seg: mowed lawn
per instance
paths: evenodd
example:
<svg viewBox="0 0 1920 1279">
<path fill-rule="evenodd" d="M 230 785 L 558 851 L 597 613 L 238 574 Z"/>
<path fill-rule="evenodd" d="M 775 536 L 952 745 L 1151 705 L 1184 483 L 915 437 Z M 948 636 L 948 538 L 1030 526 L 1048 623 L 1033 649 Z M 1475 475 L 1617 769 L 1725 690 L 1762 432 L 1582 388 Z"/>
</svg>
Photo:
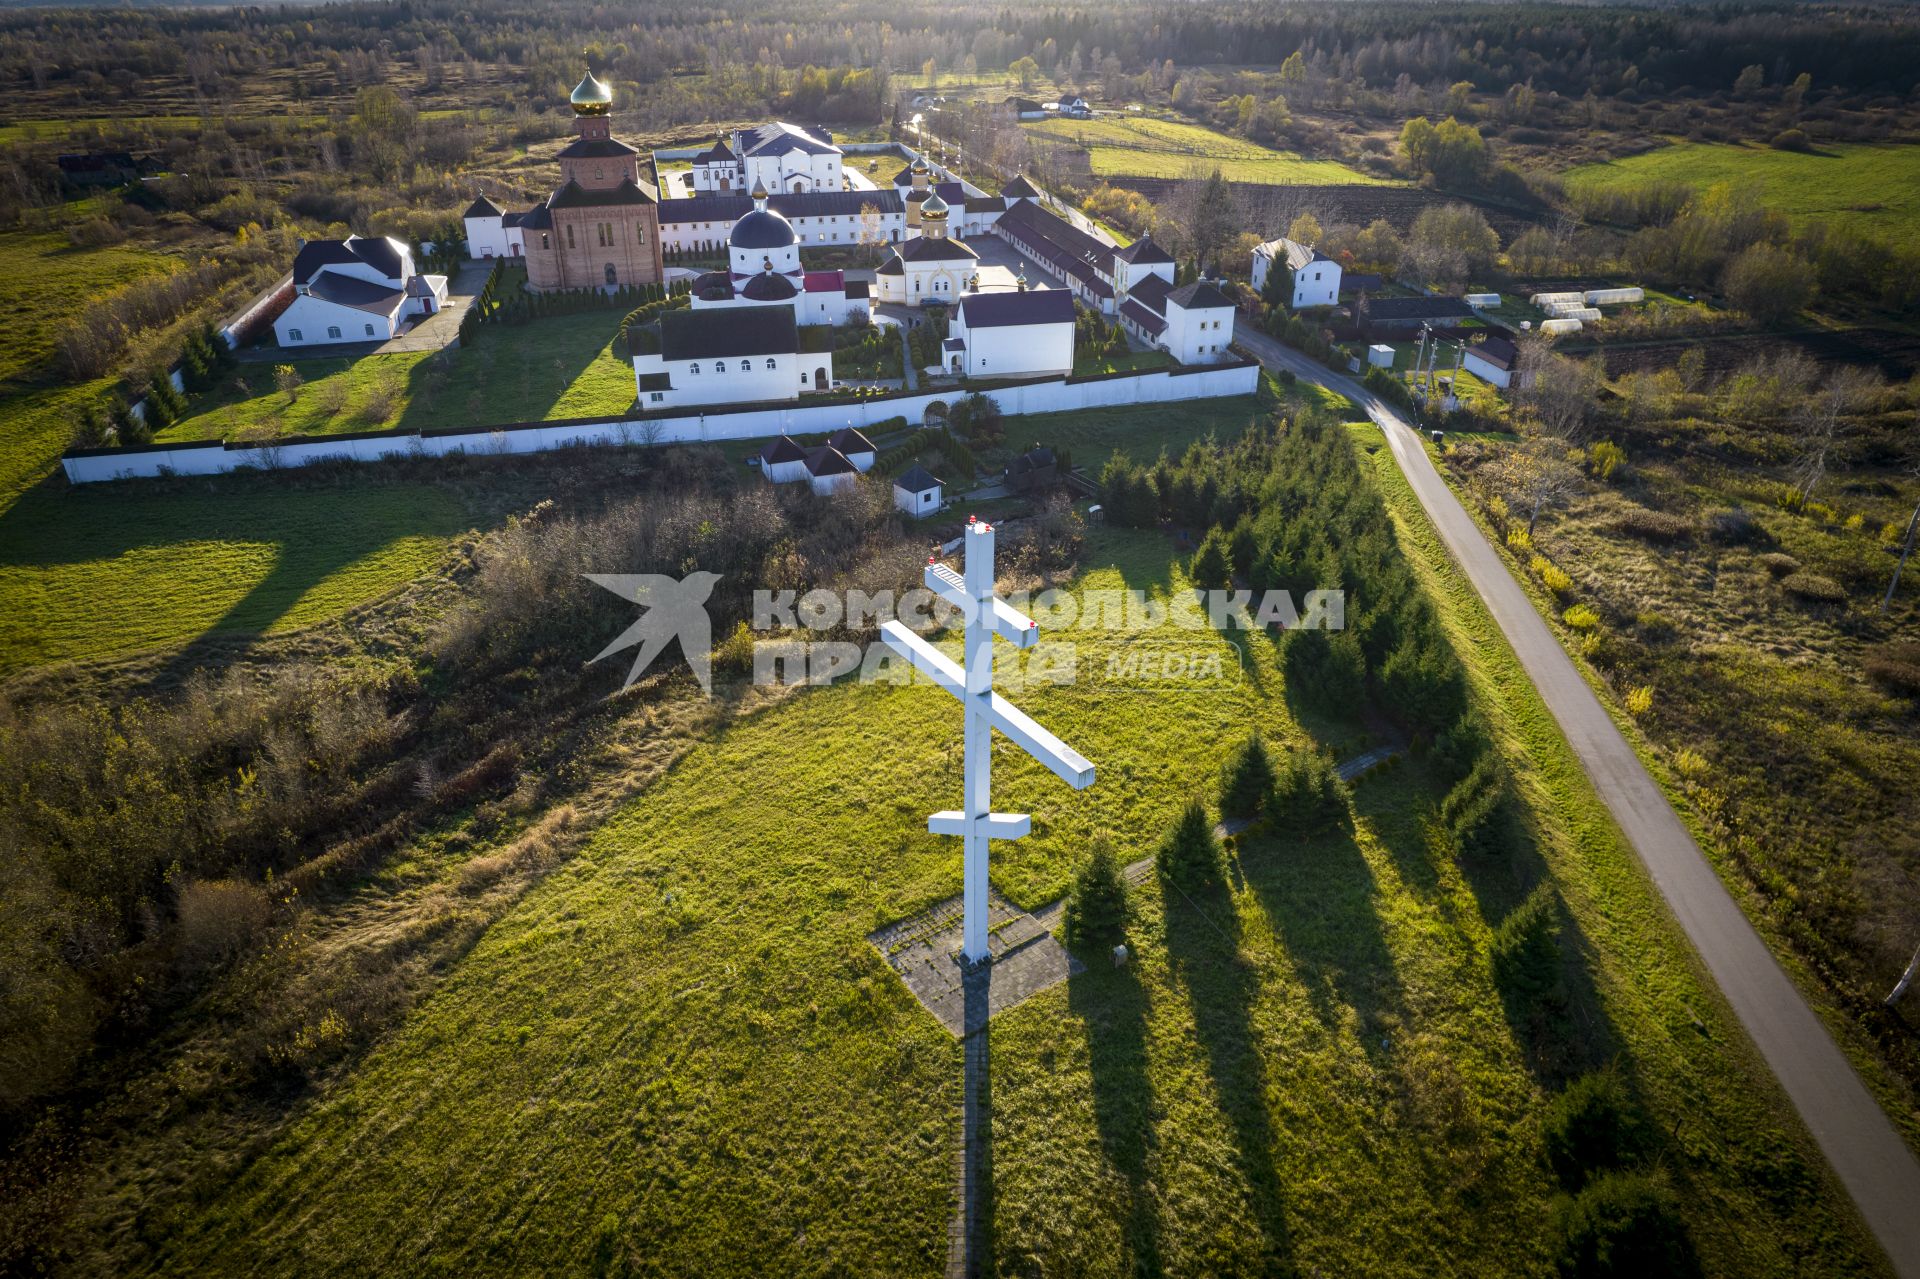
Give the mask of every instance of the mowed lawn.
<svg viewBox="0 0 1920 1279">
<path fill-rule="evenodd" d="M 957 891 L 958 844 L 926 833 L 925 813 L 953 804 L 961 783 L 958 709 L 938 690 L 845 683 L 792 698 L 696 750 L 491 930 L 398 1032 L 180 1219 L 141 1222 L 161 1273 L 608 1273 L 934 1276 L 942 1271 L 953 1182 L 961 1051 L 893 977 L 865 933 Z M 1491 899 L 1422 838 L 1432 789 L 1417 763 L 1362 784 L 1347 831 L 1304 842 L 1282 834 L 1250 843 L 1228 888 L 1167 901 L 1151 879 L 1137 891 L 1136 964 L 1120 972 L 1102 965 L 998 1018 L 990 1029 L 992 1215 L 998 1273 L 1542 1275 L 1551 1185 L 1540 1156 L 1541 1090 L 1487 966 Z M 1504 701 L 1493 707 L 1555 869 L 1583 910 L 1600 894 L 1600 1006 L 1674 1140 L 1669 1164 L 1713 1274 L 1862 1273 L 1854 1242 L 1738 1051 L 1668 926 L 1583 796 L 1560 790 Z M 1094 682 L 1020 692 L 1021 703 L 1097 763 L 1097 785 L 1077 794 L 1003 744 L 995 766 L 998 807 L 1033 814 L 1033 836 L 994 848 L 996 885 L 1027 906 L 1060 893 L 1096 831 L 1111 831 L 1125 858 L 1143 855 L 1246 731 L 1301 744 L 1271 643 L 1246 640 L 1246 678 L 1204 691 Z M 1182 569 L 1159 534 L 1094 531 L 1083 588 L 1181 589 Z M 1162 644 L 1156 632 L 1069 632 L 1085 664 Z M 1179 643 L 1235 661 L 1235 646 L 1211 632 L 1179 632 Z M 1505 672 L 1474 668 L 1483 697 Z"/>
<path fill-rule="evenodd" d="M 1621 186 L 1653 181 L 1686 183 L 1699 188 L 1721 182 L 1759 182 L 1766 205 L 1800 222 L 1817 219 L 1871 233 L 1890 241 L 1907 242 L 1920 235 L 1920 145 L 1823 144 L 1810 154 L 1745 144 L 1677 143 L 1627 158 L 1569 169 L 1564 177 L 1569 188 Z"/>
<path fill-rule="evenodd" d="M 473 345 L 432 353 L 419 352 L 340 358 L 317 352 L 283 352 L 277 357 L 295 370 L 302 382 L 290 395 L 276 388 L 273 363 L 249 363 L 238 366 L 225 382 L 194 401 L 189 415 L 160 434 L 163 440 L 233 439 L 254 432 L 321 435 L 388 429 L 431 429 L 617 414 L 631 407 L 636 395 L 632 363 L 612 351 L 623 312 L 595 311 L 537 320 L 522 327 L 483 326 Z"/>
<path fill-rule="evenodd" d="M 1387 183 L 1336 161 L 1307 159 L 1297 153 L 1273 150 L 1252 142 L 1189 123 L 1148 118 L 1102 117 L 1084 121 L 1057 118 L 1026 125 L 1032 132 L 1087 148 L 1094 176 L 1184 178 L 1197 163 L 1210 170 L 1216 163 L 1227 180 L 1271 184 L 1343 185 L 1348 184 L 1382 185 Z"/>
<path fill-rule="evenodd" d="M 348 489 L 224 489 L 216 493 L 129 490 L 106 485 L 74 490 L 35 490 L 0 516 L 0 671 L 181 643 L 211 632 L 269 632 L 317 622 L 394 589 L 433 567 L 452 537 L 474 522 L 451 489 L 410 484 Z"/>
</svg>

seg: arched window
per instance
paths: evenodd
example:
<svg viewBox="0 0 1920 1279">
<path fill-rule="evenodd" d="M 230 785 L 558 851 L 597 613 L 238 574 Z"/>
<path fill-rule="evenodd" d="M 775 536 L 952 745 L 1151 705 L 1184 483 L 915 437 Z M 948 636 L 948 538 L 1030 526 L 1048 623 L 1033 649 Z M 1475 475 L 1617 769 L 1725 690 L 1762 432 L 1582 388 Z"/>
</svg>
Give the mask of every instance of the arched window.
<svg viewBox="0 0 1920 1279">
<path fill-rule="evenodd" d="M 337 326 L 329 326 L 328 331 L 329 338 L 333 340 L 339 340 L 342 336 L 342 330 Z"/>
<path fill-rule="evenodd" d="M 696 362 L 689 365 L 689 373 L 692 375 L 698 375 L 700 372 L 700 365 Z"/>
<path fill-rule="evenodd" d="M 751 363 L 750 359 L 742 359 L 740 363 L 740 372 L 751 372 Z"/>
<path fill-rule="evenodd" d="M 777 364 L 775 358 L 769 357 L 766 361 L 766 368 L 769 370 L 773 370 L 777 368 Z"/>
</svg>

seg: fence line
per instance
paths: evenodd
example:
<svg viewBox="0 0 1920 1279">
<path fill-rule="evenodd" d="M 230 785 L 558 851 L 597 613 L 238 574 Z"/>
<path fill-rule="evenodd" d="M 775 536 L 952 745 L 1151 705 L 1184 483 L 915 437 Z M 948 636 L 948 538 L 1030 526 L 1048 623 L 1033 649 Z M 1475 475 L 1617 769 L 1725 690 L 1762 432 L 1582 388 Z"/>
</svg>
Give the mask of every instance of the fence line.
<svg viewBox="0 0 1920 1279">
<path fill-rule="evenodd" d="M 318 437 L 296 436 L 249 442 L 209 441 L 128 448 L 72 450 L 61 458 L 66 477 L 74 484 L 175 475 L 216 475 L 244 469 L 285 469 L 329 461 L 375 462 L 386 459 L 471 453 L 530 454 L 569 448 L 767 438 L 782 434 L 821 434 L 845 427 L 865 428 L 900 416 L 919 421 L 929 404 L 967 394 L 964 390 L 899 392 L 823 404 L 807 402 L 735 406 L 426 431 L 394 430 Z M 1037 379 L 994 385 L 990 391 L 1004 414 L 1017 415 L 1253 394 L 1258 385 L 1259 364 L 1239 359 L 1226 364 Z"/>
</svg>

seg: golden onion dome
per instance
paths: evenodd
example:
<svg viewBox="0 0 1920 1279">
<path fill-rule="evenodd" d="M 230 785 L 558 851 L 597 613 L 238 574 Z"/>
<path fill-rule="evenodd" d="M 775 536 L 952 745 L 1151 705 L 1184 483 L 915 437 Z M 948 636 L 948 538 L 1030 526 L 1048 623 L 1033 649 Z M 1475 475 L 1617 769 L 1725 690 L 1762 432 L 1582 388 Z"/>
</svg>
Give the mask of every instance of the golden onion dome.
<svg viewBox="0 0 1920 1279">
<path fill-rule="evenodd" d="M 583 116 L 607 115 L 610 110 L 612 97 L 611 88 L 599 80 L 589 71 L 570 96 L 570 102 L 576 114 Z"/>
<path fill-rule="evenodd" d="M 944 218 L 948 216 L 950 205 L 935 191 L 929 193 L 921 208 L 922 218 Z"/>
</svg>

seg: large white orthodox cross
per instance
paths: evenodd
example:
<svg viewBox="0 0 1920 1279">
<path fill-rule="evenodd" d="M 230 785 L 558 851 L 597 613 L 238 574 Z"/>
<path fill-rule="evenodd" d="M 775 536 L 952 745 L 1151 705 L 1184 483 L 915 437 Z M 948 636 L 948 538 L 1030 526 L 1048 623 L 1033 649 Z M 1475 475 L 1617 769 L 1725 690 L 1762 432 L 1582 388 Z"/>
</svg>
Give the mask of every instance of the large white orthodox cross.
<svg viewBox="0 0 1920 1279">
<path fill-rule="evenodd" d="M 993 690 L 994 637 L 998 635 L 1024 650 L 1038 641 L 1038 626 L 995 595 L 994 532 L 989 523 L 970 520 L 963 542 L 965 575 L 931 562 L 924 573 L 927 587 L 962 610 L 965 621 L 963 664 L 957 664 L 897 620 L 883 625 L 883 642 L 961 701 L 964 708 L 964 808 L 959 811 L 942 811 L 929 816 L 929 831 L 963 837 L 964 956 L 970 965 L 989 958 L 988 899 L 989 839 L 1019 839 L 1030 832 L 1030 816 L 991 812 L 990 775 L 992 732 L 997 729 L 1077 790 L 1090 786 L 1096 777 L 1093 765 Z"/>
</svg>

